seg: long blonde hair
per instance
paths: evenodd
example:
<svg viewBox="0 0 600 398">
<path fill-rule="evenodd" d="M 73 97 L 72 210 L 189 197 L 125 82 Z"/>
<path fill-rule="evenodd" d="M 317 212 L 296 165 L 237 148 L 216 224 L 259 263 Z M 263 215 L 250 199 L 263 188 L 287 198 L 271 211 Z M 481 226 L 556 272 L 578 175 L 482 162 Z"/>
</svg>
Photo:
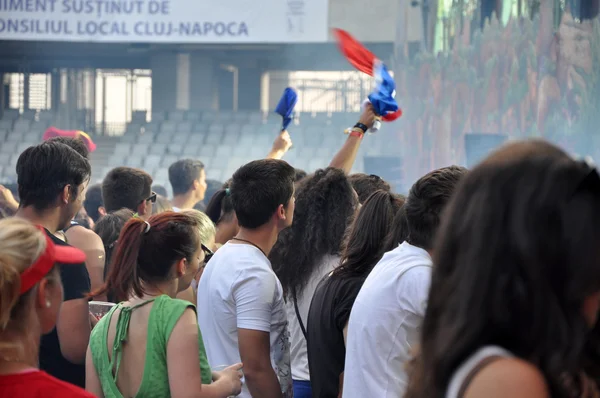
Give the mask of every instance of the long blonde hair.
<svg viewBox="0 0 600 398">
<path fill-rule="evenodd" d="M 15 315 L 17 316 L 21 313 L 20 308 L 26 300 L 21 300 L 20 291 L 20 274 L 35 262 L 38 257 L 42 254 L 46 247 L 46 238 L 43 232 L 27 221 L 16 218 L 8 218 L 0 220 L 0 331 L 5 330 Z"/>
<path fill-rule="evenodd" d="M 216 235 L 216 229 L 214 224 L 211 220 L 206 214 L 194 209 L 188 209 L 180 212 L 194 218 L 194 220 L 198 223 L 199 233 L 200 239 L 203 244 L 208 242 L 212 238 Z"/>
</svg>

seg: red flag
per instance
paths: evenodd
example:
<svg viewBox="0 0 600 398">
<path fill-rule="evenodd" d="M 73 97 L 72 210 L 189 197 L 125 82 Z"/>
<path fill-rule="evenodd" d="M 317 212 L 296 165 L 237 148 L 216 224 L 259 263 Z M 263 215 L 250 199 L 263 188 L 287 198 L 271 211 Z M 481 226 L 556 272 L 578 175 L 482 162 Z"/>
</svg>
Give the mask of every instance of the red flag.
<svg viewBox="0 0 600 398">
<path fill-rule="evenodd" d="M 376 56 L 372 53 L 346 31 L 339 29 L 332 29 L 337 39 L 340 50 L 349 62 L 358 70 L 371 76 L 373 76 L 375 63 L 377 60 Z"/>
<path fill-rule="evenodd" d="M 43 142 L 51 138 L 60 136 L 65 137 L 76 139 L 81 139 L 87 147 L 90 152 L 94 152 L 96 149 L 96 145 L 93 141 L 89 135 L 82 131 L 76 130 L 72 130 L 68 131 L 59 129 L 54 127 L 49 127 L 45 132 L 43 136 Z"/>
<path fill-rule="evenodd" d="M 382 116 L 382 120 L 387 121 L 385 122 L 390 122 L 395 120 L 402 116 L 402 111 L 403 110 L 399 109 L 395 112 L 386 114 L 387 115 Z"/>
</svg>

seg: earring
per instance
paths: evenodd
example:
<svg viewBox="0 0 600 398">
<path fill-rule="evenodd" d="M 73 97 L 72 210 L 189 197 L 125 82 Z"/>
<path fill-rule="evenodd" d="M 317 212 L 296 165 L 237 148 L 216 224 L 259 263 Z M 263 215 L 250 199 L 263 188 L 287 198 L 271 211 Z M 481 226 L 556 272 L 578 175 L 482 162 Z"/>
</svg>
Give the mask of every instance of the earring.
<svg viewBox="0 0 600 398">
<path fill-rule="evenodd" d="M 46 308 L 50 308 L 51 307 L 51 303 L 48 299 L 45 303 Z"/>
</svg>

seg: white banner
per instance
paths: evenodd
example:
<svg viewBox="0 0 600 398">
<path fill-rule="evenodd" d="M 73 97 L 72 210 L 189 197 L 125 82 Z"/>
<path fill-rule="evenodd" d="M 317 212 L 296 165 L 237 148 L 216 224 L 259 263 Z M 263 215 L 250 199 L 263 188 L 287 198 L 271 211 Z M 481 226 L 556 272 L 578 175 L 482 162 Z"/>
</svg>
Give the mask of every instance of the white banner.
<svg viewBox="0 0 600 398">
<path fill-rule="evenodd" d="M 0 40 L 19 40 L 97 42 L 193 43 L 262 43 L 323 42 L 327 40 L 328 0 L 0 0 Z"/>
</svg>

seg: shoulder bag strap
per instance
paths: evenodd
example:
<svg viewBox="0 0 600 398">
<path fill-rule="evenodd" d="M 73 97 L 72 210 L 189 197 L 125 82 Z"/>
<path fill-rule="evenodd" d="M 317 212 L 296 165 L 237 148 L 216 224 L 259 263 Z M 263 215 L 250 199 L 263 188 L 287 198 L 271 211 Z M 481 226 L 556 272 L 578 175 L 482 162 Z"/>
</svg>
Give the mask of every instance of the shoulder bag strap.
<svg viewBox="0 0 600 398">
<path fill-rule="evenodd" d="M 305 339 L 307 338 L 307 333 L 302 319 L 300 313 L 298 305 L 297 300 L 295 289 L 293 291 L 292 297 L 294 305 L 295 313 L 299 323 L 300 327 Z"/>
</svg>

